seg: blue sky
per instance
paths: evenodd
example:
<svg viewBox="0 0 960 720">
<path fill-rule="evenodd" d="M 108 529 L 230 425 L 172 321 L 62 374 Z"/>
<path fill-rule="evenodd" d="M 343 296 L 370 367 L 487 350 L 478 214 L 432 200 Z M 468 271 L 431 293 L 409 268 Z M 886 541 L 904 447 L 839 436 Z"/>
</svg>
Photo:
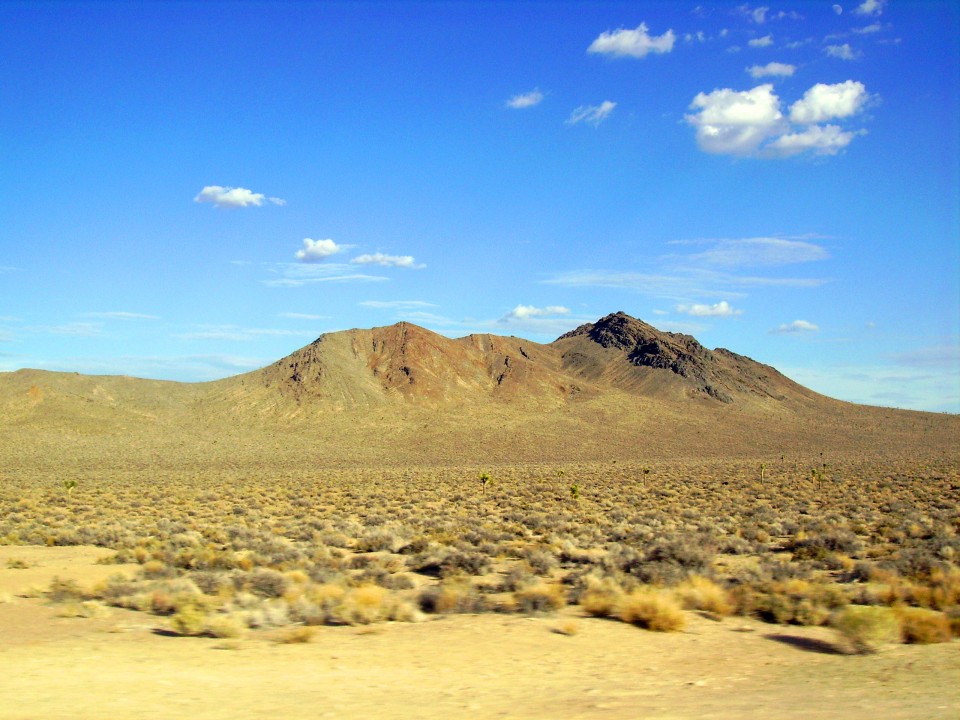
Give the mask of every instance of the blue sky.
<svg viewBox="0 0 960 720">
<path fill-rule="evenodd" d="M 820 392 L 854 402 L 960 412 L 960 11 L 953 2 L 867 2 L 837 3 L 329 3 L 0 3 L 0 371 L 26 367 L 195 381 L 234 375 L 274 361 L 329 331 L 410 321 L 452 337 L 482 331 L 546 341 L 616 310 L 761 360 Z"/>
</svg>

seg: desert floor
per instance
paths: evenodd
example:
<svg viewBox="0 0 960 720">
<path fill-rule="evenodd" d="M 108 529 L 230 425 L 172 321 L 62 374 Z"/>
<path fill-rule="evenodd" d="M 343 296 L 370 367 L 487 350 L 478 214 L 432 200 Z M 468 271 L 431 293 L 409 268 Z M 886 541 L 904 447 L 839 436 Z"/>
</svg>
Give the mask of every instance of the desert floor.
<svg viewBox="0 0 960 720">
<path fill-rule="evenodd" d="M 111 551 L 88 547 L 19 547 L 0 547 L 0 717 L 6 719 L 51 718 L 371 718 L 846 718 L 957 718 L 960 714 L 960 655 L 956 642 L 929 646 L 899 645 L 870 656 L 839 655 L 834 649 L 835 634 L 827 628 L 777 626 L 742 618 L 711 620 L 691 612 L 686 632 L 653 634 L 619 622 L 583 617 L 575 606 L 542 618 L 493 614 L 440 616 L 420 623 L 387 623 L 363 627 L 322 627 L 304 644 L 271 643 L 269 631 L 251 633 L 238 641 L 168 636 L 159 617 L 110 607 L 105 616 L 90 618 L 65 617 L 30 590 L 47 586 L 54 576 L 91 583 L 126 566 L 94 564 Z M 8 569 L 6 561 L 13 557 L 29 560 L 30 569 Z"/>
</svg>

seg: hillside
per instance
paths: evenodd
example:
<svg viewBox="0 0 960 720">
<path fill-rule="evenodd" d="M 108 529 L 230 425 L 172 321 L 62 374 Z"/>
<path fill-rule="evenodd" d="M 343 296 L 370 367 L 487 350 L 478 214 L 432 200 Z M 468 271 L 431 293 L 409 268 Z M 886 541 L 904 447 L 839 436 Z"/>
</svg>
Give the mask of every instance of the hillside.
<svg viewBox="0 0 960 720">
<path fill-rule="evenodd" d="M 178 457 L 212 458 L 226 452 L 238 462 L 257 460 L 268 450 L 271 462 L 396 463 L 524 462 L 659 457 L 705 457 L 824 452 L 897 454 L 902 449 L 924 447 L 935 453 L 948 452 L 960 434 L 960 417 L 859 406 L 826 398 L 786 378 L 775 369 L 725 349 L 708 350 L 691 336 L 661 331 L 621 312 L 577 328 L 549 344 L 484 334 L 450 339 L 412 324 L 330 333 L 265 368 L 215 382 L 191 384 L 25 370 L 0 375 L 0 407 L 5 419 L 0 435 L 9 462 L 44 463 L 66 455 L 80 462 L 100 462 L 112 455 L 137 458 L 140 463 L 176 463 Z"/>
</svg>

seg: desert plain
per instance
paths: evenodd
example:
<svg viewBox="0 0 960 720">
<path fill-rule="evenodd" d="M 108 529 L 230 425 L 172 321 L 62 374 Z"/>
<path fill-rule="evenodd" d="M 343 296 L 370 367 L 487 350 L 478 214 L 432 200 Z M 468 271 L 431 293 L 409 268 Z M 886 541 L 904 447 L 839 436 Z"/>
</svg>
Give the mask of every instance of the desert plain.
<svg viewBox="0 0 960 720">
<path fill-rule="evenodd" d="M 960 716 L 960 417 L 853 405 L 818 395 L 757 362 L 615 313 L 546 345 L 488 335 L 451 340 L 409 324 L 331 334 L 259 371 L 211 383 L 191 384 L 22 370 L 0 378 L 0 718 L 451 718 L 954 718 Z"/>
</svg>

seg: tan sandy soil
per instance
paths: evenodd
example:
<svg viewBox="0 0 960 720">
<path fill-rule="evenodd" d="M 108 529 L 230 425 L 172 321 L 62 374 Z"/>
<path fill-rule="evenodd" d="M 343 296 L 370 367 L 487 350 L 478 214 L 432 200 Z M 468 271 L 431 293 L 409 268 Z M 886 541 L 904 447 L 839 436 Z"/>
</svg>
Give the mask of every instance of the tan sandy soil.
<svg viewBox="0 0 960 720">
<path fill-rule="evenodd" d="M 715 621 L 690 613 L 687 631 L 673 634 L 650 633 L 618 622 L 579 617 L 576 607 L 554 616 L 532 618 L 493 615 L 449 616 L 420 623 L 318 629 L 309 645 L 272 643 L 269 633 L 252 633 L 237 641 L 163 636 L 164 619 L 116 609 L 99 618 L 63 618 L 41 598 L 15 598 L 0 605 L 0 715 L 4 720 L 70 718 L 340 718 L 839 718 L 955 718 L 960 716 L 960 657 L 957 642 L 933 646 L 895 646 L 875 656 L 847 656 L 834 653 L 835 634 L 824 628 L 793 628 L 737 619 Z M 47 574 L 90 578 L 89 573 L 117 568 L 92 564 L 104 551 L 90 548 L 4 548 L 0 576 L 8 593 L 24 587 L 26 570 L 6 570 L 6 556 L 31 557 Z M 573 622 L 575 635 L 561 635 L 554 630 Z"/>
</svg>

